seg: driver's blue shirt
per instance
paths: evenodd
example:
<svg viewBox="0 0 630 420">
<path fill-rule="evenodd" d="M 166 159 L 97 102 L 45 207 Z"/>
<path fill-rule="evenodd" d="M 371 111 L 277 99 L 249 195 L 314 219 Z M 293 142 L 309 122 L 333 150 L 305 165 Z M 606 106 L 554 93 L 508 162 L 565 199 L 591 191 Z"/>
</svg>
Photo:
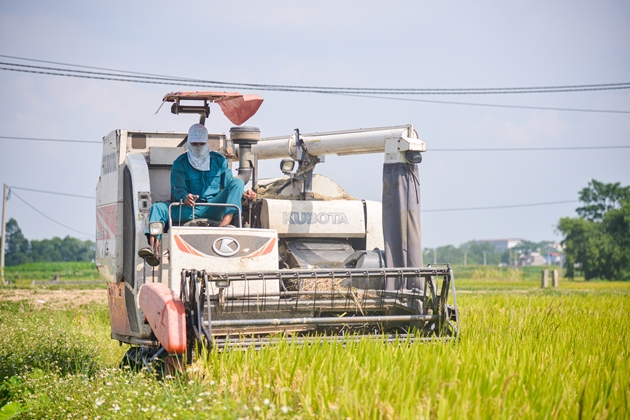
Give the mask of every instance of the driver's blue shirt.
<svg viewBox="0 0 630 420">
<path fill-rule="evenodd" d="M 195 203 L 232 204 L 240 209 L 242 196 L 244 192 L 244 183 L 241 179 L 234 177 L 225 157 L 218 153 L 210 151 L 210 168 L 207 172 L 196 169 L 190 164 L 186 153 L 181 155 L 174 161 L 171 171 L 171 202 L 183 202 L 188 194 L 199 195 Z M 194 206 L 194 218 L 207 218 L 220 221 L 225 215 L 239 212 L 235 207 L 207 206 Z M 169 222 L 168 211 L 169 203 L 159 202 L 152 205 L 149 218 L 149 223 L 161 221 L 167 231 Z M 192 207 L 185 205 L 171 207 L 171 217 L 173 221 L 184 222 L 192 219 Z M 145 234 L 149 235 L 148 225 Z"/>
<path fill-rule="evenodd" d="M 210 167 L 208 171 L 202 171 L 194 168 L 190 163 L 185 152 L 174 161 L 171 172 L 171 191 L 172 201 L 177 202 L 184 201 L 188 193 L 199 196 L 197 202 L 211 202 L 213 198 L 223 190 L 231 182 L 234 177 L 225 157 L 216 152 L 210 151 Z M 237 204 L 240 205 L 240 199 Z"/>
</svg>

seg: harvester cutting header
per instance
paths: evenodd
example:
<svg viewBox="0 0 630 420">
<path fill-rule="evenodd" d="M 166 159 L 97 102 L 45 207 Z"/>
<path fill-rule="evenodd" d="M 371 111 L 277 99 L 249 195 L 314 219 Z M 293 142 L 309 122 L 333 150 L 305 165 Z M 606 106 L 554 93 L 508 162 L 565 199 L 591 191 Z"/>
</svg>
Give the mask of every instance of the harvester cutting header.
<svg viewBox="0 0 630 420">
<path fill-rule="evenodd" d="M 259 96 L 220 92 L 180 92 L 167 94 L 163 102 L 172 102 L 172 114 L 197 113 L 201 119 L 185 133 L 114 130 L 103 139 L 103 164 L 97 188 L 97 234 L 96 261 L 100 274 L 107 280 L 112 338 L 133 345 L 125 357 L 126 364 L 150 366 L 150 361 L 187 353 L 189 362 L 196 343 L 219 348 L 261 346 L 287 336 L 299 342 L 316 335 L 328 340 L 351 339 L 372 336 L 413 341 L 456 337 L 458 330 L 453 274 L 450 266 L 423 267 L 420 234 L 420 192 L 418 166 L 426 149 L 412 125 L 305 134 L 296 129 L 285 137 L 261 138 L 260 129 L 241 125 L 257 112 L 263 101 Z M 334 181 L 313 171 L 327 154 L 383 153 L 383 203 L 352 198 Z M 208 133 L 204 125 L 212 103 L 216 103 L 234 125 L 228 135 Z M 258 178 L 258 160 L 279 158 L 281 176 L 270 180 Z M 236 174 L 231 169 L 238 162 Z"/>
</svg>

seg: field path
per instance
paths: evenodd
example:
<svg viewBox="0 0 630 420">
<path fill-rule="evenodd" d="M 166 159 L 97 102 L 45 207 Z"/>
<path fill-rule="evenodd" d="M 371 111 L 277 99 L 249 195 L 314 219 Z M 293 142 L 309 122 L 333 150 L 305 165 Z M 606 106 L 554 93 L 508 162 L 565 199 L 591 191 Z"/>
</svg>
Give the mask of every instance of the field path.
<svg viewBox="0 0 630 420">
<path fill-rule="evenodd" d="M 0 290 L 0 300 L 7 301 L 26 301 L 33 304 L 37 307 L 52 309 L 65 309 L 94 303 L 107 304 L 107 290 L 103 289 L 91 290 L 49 290 L 27 289 L 18 289 Z"/>
</svg>

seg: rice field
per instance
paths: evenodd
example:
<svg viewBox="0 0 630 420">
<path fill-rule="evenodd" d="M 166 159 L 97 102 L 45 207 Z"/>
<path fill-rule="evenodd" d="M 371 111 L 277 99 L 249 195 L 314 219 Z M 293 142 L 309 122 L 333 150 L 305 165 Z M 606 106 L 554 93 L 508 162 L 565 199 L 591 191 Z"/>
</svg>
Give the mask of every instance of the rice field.
<svg viewBox="0 0 630 420">
<path fill-rule="evenodd" d="M 458 343 L 385 344 L 376 340 L 353 344 L 315 343 L 309 346 L 294 345 L 288 341 L 264 350 L 207 354 L 194 363 L 183 376 L 161 381 L 145 373 L 135 374 L 117 367 L 127 348 L 109 339 L 109 322 L 104 291 L 56 291 L 0 289 L 0 418 L 38 419 L 43 418 L 297 418 L 370 419 L 519 418 L 630 418 L 630 282 L 561 282 L 561 288 L 541 290 L 537 280 L 525 276 L 504 278 L 472 275 L 457 283 L 462 332 Z M 88 293 L 103 293 L 100 300 L 84 298 Z M 71 300 L 59 301 L 62 293 L 77 294 Z"/>
<path fill-rule="evenodd" d="M 68 280 L 91 280 L 100 279 L 94 262 L 37 262 L 35 263 L 29 263 L 16 266 L 11 266 L 5 267 L 5 279 L 9 282 L 20 287 L 28 286 L 33 280 L 53 280 L 57 274 L 61 281 Z"/>
</svg>

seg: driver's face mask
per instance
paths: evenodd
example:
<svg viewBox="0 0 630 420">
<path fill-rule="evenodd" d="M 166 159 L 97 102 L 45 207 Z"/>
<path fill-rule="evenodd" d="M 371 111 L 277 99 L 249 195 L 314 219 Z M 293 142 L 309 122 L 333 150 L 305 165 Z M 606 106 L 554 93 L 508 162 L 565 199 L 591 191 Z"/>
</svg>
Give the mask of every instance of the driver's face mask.
<svg viewBox="0 0 630 420">
<path fill-rule="evenodd" d="M 188 149 L 188 158 L 190 163 L 195 169 L 203 171 L 208 171 L 210 168 L 210 161 L 209 148 L 207 143 L 200 145 L 194 145 L 189 142 Z"/>
</svg>

